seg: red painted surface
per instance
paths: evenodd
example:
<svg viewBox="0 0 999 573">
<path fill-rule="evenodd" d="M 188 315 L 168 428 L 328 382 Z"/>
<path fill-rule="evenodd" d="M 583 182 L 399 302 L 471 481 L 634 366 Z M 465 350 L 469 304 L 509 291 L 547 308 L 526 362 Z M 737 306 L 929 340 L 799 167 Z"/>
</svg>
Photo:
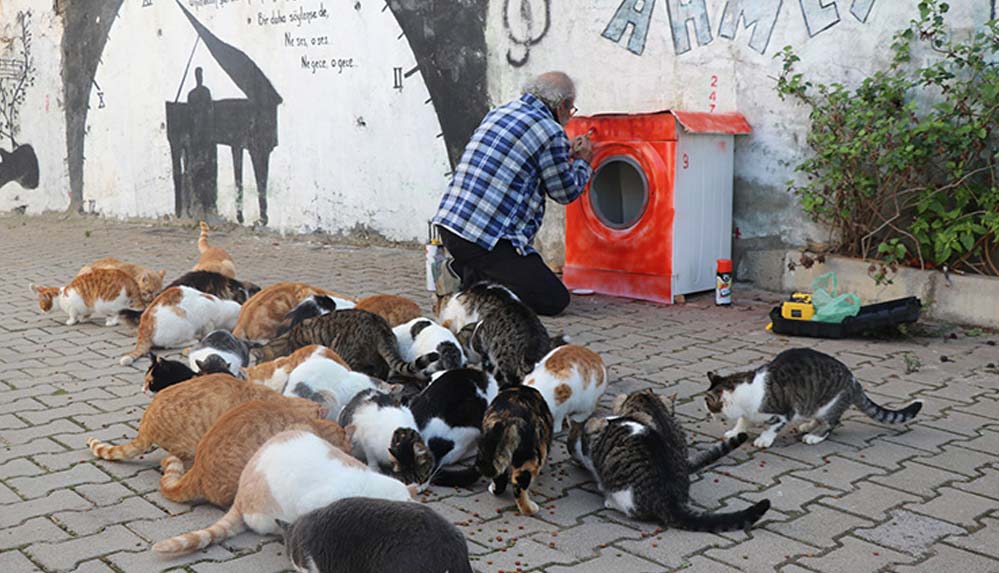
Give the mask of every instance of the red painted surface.
<svg viewBox="0 0 999 573">
<path fill-rule="evenodd" d="M 635 115 L 605 115 L 574 118 L 566 128 L 570 137 L 589 132 L 594 145 L 593 165 L 598 168 L 609 157 L 624 155 L 632 158 L 640 165 L 648 180 L 649 202 L 640 220 L 632 228 L 621 230 L 612 229 L 600 223 L 591 206 L 588 187 L 580 199 L 568 206 L 566 216 L 566 262 L 562 278 L 569 288 L 583 288 L 606 294 L 668 303 L 672 302 L 671 290 L 674 205 L 674 184 L 676 170 L 690 165 L 677 165 L 676 149 L 678 122 L 687 133 L 714 133 L 731 134 L 748 133 L 752 130 L 740 113 L 663 112 Z"/>
<path fill-rule="evenodd" d="M 629 229 L 619 230 L 608 228 L 599 221 L 590 204 L 589 189 L 566 210 L 566 263 L 562 277 L 569 288 L 586 288 L 605 294 L 670 303 L 671 299 L 670 286 L 672 242 L 673 198 L 672 194 L 675 168 L 676 121 L 669 112 L 649 115 L 607 116 L 574 119 L 567 128 L 570 137 L 590 131 L 594 146 L 593 165 L 598 166 L 606 159 L 615 156 L 629 156 L 637 162 L 648 179 L 649 201 L 639 222 Z"/>
</svg>

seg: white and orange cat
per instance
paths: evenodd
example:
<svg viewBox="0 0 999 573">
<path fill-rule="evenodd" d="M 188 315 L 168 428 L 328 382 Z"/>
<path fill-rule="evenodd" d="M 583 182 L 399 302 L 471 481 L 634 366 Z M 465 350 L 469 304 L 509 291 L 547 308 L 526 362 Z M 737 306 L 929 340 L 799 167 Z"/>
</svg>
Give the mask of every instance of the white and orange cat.
<svg viewBox="0 0 999 573">
<path fill-rule="evenodd" d="M 198 242 L 198 246 L 200 255 L 198 260 L 192 271 L 208 271 L 218 273 L 230 278 L 235 279 L 236 275 L 236 269 L 233 259 L 227 251 L 219 247 L 210 246 L 208 242 L 208 237 L 209 227 L 204 221 L 200 221 L 200 234 Z"/>
<path fill-rule="evenodd" d="M 30 288 L 37 296 L 40 309 L 45 312 L 51 311 L 57 299 L 61 309 L 68 315 L 67 325 L 73 325 L 83 319 L 94 317 L 106 317 L 105 325 L 110 326 L 118 324 L 120 311 L 127 310 L 140 311 L 145 307 L 139 285 L 124 271 L 112 269 L 99 269 L 78 276 L 65 287 L 45 287 L 32 284 Z"/>
<path fill-rule="evenodd" d="M 407 486 L 395 479 L 378 473 L 315 434 L 301 430 L 290 430 L 275 435 L 260 447 L 242 471 L 233 505 L 225 515 L 208 528 L 177 536 L 153 545 L 154 552 L 175 556 L 187 554 L 236 535 L 248 528 L 260 534 L 270 534 L 278 531 L 277 519 L 291 524 L 306 514 L 341 499 L 357 497 L 410 501 L 416 492 L 417 485 Z"/>
<path fill-rule="evenodd" d="M 545 400 L 554 418 L 553 429 L 555 433 L 560 431 L 566 418 L 581 423 L 587 420 L 595 410 L 598 401 L 607 388 L 607 374 L 605 365 L 599 355 L 584 347 L 576 345 L 565 345 L 557 348 L 548 353 L 525 378 L 524 384 L 532 387 L 539 391 Z"/>
<path fill-rule="evenodd" d="M 144 304 L 149 304 L 162 289 L 166 270 L 161 270 L 157 272 L 132 263 L 125 262 L 111 257 L 107 257 L 95 261 L 82 267 L 76 276 L 82 275 L 98 269 L 111 269 L 123 271 L 127 274 L 138 284 Z"/>
<path fill-rule="evenodd" d="M 193 346 L 206 334 L 217 329 L 231 330 L 236 323 L 240 310 L 240 304 L 234 301 L 224 300 L 189 287 L 182 286 L 169 288 L 155 298 L 152 303 L 138 318 L 138 331 L 135 349 L 121 358 L 120 363 L 127 366 L 136 359 L 149 353 L 154 347 L 169 348 Z M 137 313 L 125 312 L 121 314 L 129 319 L 134 320 Z"/>
<path fill-rule="evenodd" d="M 316 361 L 331 361 L 349 370 L 348 364 L 334 351 L 324 346 L 314 344 L 300 348 L 290 355 L 242 369 L 243 377 L 249 382 L 263 385 L 280 393 L 284 391 L 290 375 L 297 368 L 306 363 Z"/>
</svg>

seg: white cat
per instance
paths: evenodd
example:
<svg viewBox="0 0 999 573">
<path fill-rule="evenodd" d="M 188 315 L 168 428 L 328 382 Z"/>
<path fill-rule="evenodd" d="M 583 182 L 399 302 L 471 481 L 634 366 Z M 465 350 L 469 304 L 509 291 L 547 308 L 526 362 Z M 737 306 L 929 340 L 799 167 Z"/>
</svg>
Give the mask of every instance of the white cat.
<svg viewBox="0 0 999 573">
<path fill-rule="evenodd" d="M 356 396 L 342 411 L 338 419 L 339 424 L 352 436 L 352 454 L 363 458 L 371 469 L 385 471 L 391 468 L 397 478 L 407 483 L 428 483 L 434 464 L 433 456 L 420 434 L 415 418 L 409 407 L 400 405 L 395 395 L 374 390 L 365 390 Z"/>
<path fill-rule="evenodd" d="M 404 501 L 410 501 L 416 492 L 416 486 L 407 486 L 395 479 L 372 471 L 362 463 L 314 434 L 299 429 L 280 433 L 269 440 L 255 453 L 241 473 L 238 489 L 232 506 L 224 516 L 208 528 L 181 535 L 155 544 L 153 549 L 158 553 L 176 556 L 190 553 L 238 534 L 248 528 L 260 534 L 271 534 L 279 530 L 276 520 L 292 523 L 305 514 L 341 499 L 359 497 Z"/>
<path fill-rule="evenodd" d="M 141 356 L 148 354 L 153 347 L 168 348 L 196 345 L 202 336 L 216 329 L 231 330 L 237 322 L 241 307 L 239 303 L 222 299 L 185 286 L 170 288 L 160 293 L 139 317 L 138 328 L 138 340 L 134 350 L 121 358 L 120 363 L 127 366 Z M 121 317 L 134 320 L 136 314 L 123 311 Z"/>
<path fill-rule="evenodd" d="M 264 385 L 280 393 L 284 392 L 290 373 L 301 365 L 311 360 L 330 360 L 338 363 L 344 367 L 348 367 L 347 363 L 336 353 L 329 348 L 321 345 L 313 344 L 298 349 L 290 355 L 278 358 L 242 369 L 243 377 L 249 382 Z"/>
<path fill-rule="evenodd" d="M 557 348 L 548 353 L 525 378 L 524 384 L 533 387 L 542 394 L 552 413 L 554 420 L 553 433 L 561 432 L 566 416 L 580 424 L 590 417 L 607 386 L 607 374 L 605 365 L 599 355 L 589 349 L 576 345 L 566 345 Z"/>
<path fill-rule="evenodd" d="M 326 405 L 330 408 L 328 419 L 336 420 L 344 407 L 358 394 L 366 390 L 392 390 L 388 385 L 365 374 L 353 371 L 339 363 L 322 357 L 307 360 L 295 368 L 290 374 L 284 389 L 284 395 L 312 399 Z M 324 396 L 322 400 L 315 400 L 314 395 Z"/>
<path fill-rule="evenodd" d="M 429 319 L 423 318 L 418 318 L 393 328 L 402 358 L 409 362 L 415 362 L 420 358 L 435 353 L 439 356 L 424 369 L 424 373 L 429 375 L 437 372 L 462 368 L 467 364 L 465 353 L 456 336 L 448 329 Z"/>
</svg>

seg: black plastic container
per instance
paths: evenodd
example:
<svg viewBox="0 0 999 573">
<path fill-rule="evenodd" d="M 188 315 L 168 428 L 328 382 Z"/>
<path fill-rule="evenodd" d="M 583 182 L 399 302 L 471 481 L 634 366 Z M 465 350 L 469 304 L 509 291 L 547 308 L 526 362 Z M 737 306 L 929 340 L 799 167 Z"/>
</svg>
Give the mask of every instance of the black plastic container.
<svg viewBox="0 0 999 573">
<path fill-rule="evenodd" d="M 784 319 L 781 315 L 780 305 L 771 310 L 770 317 L 773 324 L 772 331 L 776 334 L 836 339 L 851 337 L 870 331 L 915 322 L 919 319 L 922 303 L 917 297 L 907 297 L 861 307 L 857 316 L 845 318 L 841 323 L 827 323 L 811 321 Z"/>
</svg>

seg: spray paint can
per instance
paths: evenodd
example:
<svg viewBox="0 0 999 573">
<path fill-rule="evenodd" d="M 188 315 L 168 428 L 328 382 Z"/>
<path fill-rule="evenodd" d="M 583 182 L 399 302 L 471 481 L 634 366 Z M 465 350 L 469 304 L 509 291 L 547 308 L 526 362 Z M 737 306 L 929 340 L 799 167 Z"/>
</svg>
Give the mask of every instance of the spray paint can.
<svg viewBox="0 0 999 573">
<path fill-rule="evenodd" d="M 716 284 L 716 305 L 730 305 L 732 302 L 732 292 L 733 278 L 732 280 L 733 262 L 729 259 L 717 259 Z"/>
<path fill-rule="evenodd" d="M 444 256 L 441 242 L 435 227 L 432 222 L 428 221 L 428 242 L 425 246 L 425 257 L 426 289 L 431 292 L 436 291 L 436 278 L 434 272 L 435 266 Z"/>
</svg>

